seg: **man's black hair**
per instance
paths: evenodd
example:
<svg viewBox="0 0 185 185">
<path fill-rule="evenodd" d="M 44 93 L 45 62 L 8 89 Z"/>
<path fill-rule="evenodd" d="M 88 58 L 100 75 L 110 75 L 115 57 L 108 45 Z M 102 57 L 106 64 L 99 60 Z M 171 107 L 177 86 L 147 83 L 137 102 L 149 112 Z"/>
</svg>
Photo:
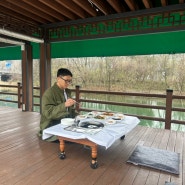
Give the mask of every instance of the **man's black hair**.
<svg viewBox="0 0 185 185">
<path fill-rule="evenodd" d="M 72 77 L 73 76 L 71 72 L 71 71 L 65 68 L 60 68 L 59 70 L 58 68 L 57 77 L 62 76 L 71 76 Z"/>
</svg>

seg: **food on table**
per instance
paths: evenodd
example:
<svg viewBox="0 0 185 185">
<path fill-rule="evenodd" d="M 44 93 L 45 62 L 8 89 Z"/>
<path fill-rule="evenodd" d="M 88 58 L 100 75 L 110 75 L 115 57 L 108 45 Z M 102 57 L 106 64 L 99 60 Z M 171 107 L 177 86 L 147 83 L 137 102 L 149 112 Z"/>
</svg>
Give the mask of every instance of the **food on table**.
<svg viewBox="0 0 185 185">
<path fill-rule="evenodd" d="M 75 121 L 79 121 L 87 118 L 87 116 L 85 115 L 78 115 L 75 120 Z"/>
<path fill-rule="evenodd" d="M 111 116 L 113 116 L 115 114 L 111 112 L 105 112 L 103 113 L 102 114 L 102 115 Z"/>
<path fill-rule="evenodd" d="M 106 120 L 106 124 L 108 125 L 111 124 L 109 125 L 114 124 L 116 123 L 116 120 L 109 119 L 111 120 Z"/>
<path fill-rule="evenodd" d="M 120 119 L 124 119 L 124 115 L 122 114 L 115 114 L 115 118 Z"/>
<path fill-rule="evenodd" d="M 98 119 L 105 119 L 105 116 L 101 115 L 97 115 L 99 116 L 96 116 L 93 118 Z"/>
<path fill-rule="evenodd" d="M 78 115 L 78 118 L 80 119 L 84 119 L 88 116 L 82 115 Z"/>
</svg>

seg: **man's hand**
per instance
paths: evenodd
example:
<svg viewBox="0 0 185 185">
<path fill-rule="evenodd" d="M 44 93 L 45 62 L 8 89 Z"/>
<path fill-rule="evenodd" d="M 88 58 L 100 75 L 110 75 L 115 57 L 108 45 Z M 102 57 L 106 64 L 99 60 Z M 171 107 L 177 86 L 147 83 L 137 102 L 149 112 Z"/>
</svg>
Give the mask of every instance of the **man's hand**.
<svg viewBox="0 0 185 185">
<path fill-rule="evenodd" d="M 68 98 L 66 102 L 65 103 L 65 107 L 69 107 L 75 104 L 77 102 L 71 98 Z"/>
</svg>

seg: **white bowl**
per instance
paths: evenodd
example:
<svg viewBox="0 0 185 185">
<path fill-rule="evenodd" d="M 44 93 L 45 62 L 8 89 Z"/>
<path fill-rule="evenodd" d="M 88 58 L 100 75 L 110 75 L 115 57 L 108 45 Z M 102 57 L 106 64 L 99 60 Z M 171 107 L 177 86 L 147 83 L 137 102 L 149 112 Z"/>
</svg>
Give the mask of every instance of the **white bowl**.
<svg viewBox="0 0 185 185">
<path fill-rule="evenodd" d="M 67 126 L 72 126 L 70 125 L 74 124 L 74 119 L 70 118 L 64 118 L 62 119 L 61 120 L 61 124 Z"/>
<path fill-rule="evenodd" d="M 76 118 L 76 120 L 80 120 L 85 119 L 88 117 L 85 115 L 78 115 Z"/>
</svg>

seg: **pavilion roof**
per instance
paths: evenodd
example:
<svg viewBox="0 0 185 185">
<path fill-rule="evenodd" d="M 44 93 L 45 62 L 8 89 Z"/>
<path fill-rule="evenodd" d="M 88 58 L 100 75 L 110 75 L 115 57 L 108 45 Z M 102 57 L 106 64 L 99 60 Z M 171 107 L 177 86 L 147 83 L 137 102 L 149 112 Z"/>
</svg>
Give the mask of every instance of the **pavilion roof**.
<svg viewBox="0 0 185 185">
<path fill-rule="evenodd" d="M 185 5 L 184 0 L 119 0 L 0 0 L 0 29 L 6 30 L 17 33 L 30 36 L 34 36 L 38 38 L 43 38 L 47 37 L 46 29 L 55 27 L 76 22 L 85 23 L 91 20 L 91 23 L 96 22 L 100 20 L 113 19 L 120 17 L 124 17 L 124 19 L 130 16 L 140 17 L 142 15 L 151 15 L 163 12 L 167 12 L 167 13 L 175 11 L 184 11 Z M 7 39 L 11 36 L 6 36 L 0 31 L 0 37 L 7 38 Z M 0 46 L 2 46 L 1 42 Z"/>
</svg>

